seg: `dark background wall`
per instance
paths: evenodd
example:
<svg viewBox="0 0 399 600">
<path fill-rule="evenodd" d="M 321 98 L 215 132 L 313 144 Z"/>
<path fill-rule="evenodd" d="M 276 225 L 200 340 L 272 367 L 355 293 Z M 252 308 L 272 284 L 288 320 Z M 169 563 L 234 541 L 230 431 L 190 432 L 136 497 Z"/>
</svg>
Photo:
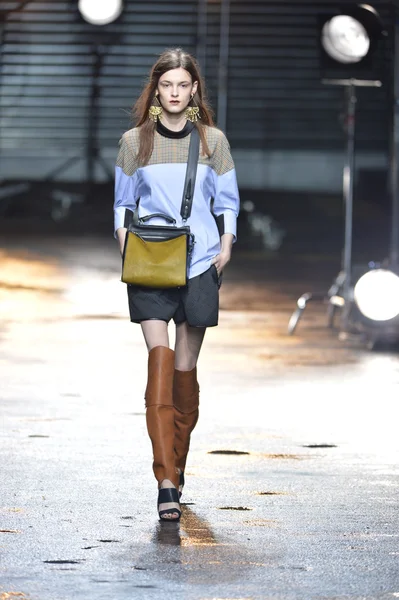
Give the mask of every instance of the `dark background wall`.
<svg viewBox="0 0 399 600">
<path fill-rule="evenodd" d="M 82 157 L 82 163 L 60 172 L 60 177 L 79 179 L 85 175 L 85 157 L 93 81 L 97 76 L 99 113 L 95 123 L 101 155 L 111 163 L 120 134 L 129 127 L 129 109 L 138 95 L 154 56 L 166 47 L 179 45 L 191 52 L 198 52 L 198 43 L 206 42 L 204 70 L 212 103 L 217 106 L 221 3 L 214 0 L 207 2 L 206 39 L 199 40 L 199 0 L 145 1 L 125 0 L 125 10 L 118 21 L 105 27 L 93 27 L 81 20 L 75 1 L 55 0 L 44 2 L 31 0 L 22 11 L 9 14 L 4 22 L 1 61 L 0 102 L 0 129 L 1 177 L 42 178 L 71 156 Z M 297 160 L 312 163 L 312 156 L 329 156 L 335 166 L 343 148 L 343 135 L 339 120 L 343 99 L 343 90 L 321 84 L 318 17 L 336 10 L 340 2 L 318 2 L 246 0 L 232 0 L 229 43 L 227 133 L 238 159 L 248 168 L 252 158 L 258 171 L 263 160 L 272 159 L 276 169 L 284 164 L 284 152 L 289 166 Z M 376 155 L 381 166 L 388 146 L 390 75 L 390 43 L 381 52 L 378 73 L 385 85 L 380 89 L 360 89 L 357 142 L 360 153 Z M 389 4 L 374 2 L 389 28 Z M 267 175 L 247 178 L 257 185 L 268 185 Z M 2 2 L 2 10 L 19 6 L 19 2 Z M 278 173 L 272 173 L 272 185 L 278 184 Z M 102 177 L 102 169 L 96 169 L 96 177 Z"/>
<path fill-rule="evenodd" d="M 45 198 L 50 201 L 53 218 L 62 218 L 72 205 L 84 206 L 92 194 L 90 180 L 112 184 L 112 173 L 120 135 L 131 126 L 130 110 L 141 89 L 154 58 L 167 47 L 179 45 L 198 55 L 214 108 L 218 106 L 221 3 L 217 0 L 170 0 L 147 1 L 125 0 L 123 14 L 117 21 L 105 27 L 93 27 L 82 20 L 75 0 L 3 2 L 0 6 L 2 21 L 0 92 L 0 215 L 13 215 L 23 203 L 25 212 L 46 205 Z M 322 196 L 334 195 L 335 204 L 324 203 L 328 214 L 341 215 L 342 170 L 344 158 L 343 105 L 343 88 L 323 85 L 319 51 L 319 18 L 336 12 L 341 3 L 329 1 L 302 1 L 230 0 L 226 131 L 231 144 L 243 198 L 255 199 L 257 206 L 284 221 L 286 213 L 307 220 Z M 378 202 L 387 204 L 385 186 L 389 145 L 392 81 L 392 35 L 378 51 L 374 74 L 384 82 L 380 89 L 360 89 L 358 94 L 357 147 L 357 194 L 372 194 L 374 189 L 380 190 Z M 318 194 L 319 199 L 295 214 L 296 200 L 288 201 L 289 194 Z M 374 2 L 390 32 L 393 25 L 390 2 Z M 95 193 L 95 210 L 110 202 L 108 188 L 106 194 Z"/>
</svg>

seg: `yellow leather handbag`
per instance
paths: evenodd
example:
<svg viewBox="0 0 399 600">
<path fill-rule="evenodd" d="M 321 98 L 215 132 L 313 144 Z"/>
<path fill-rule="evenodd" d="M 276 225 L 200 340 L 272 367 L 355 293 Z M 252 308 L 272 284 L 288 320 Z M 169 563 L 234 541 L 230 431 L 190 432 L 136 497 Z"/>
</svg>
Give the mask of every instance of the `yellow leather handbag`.
<svg viewBox="0 0 399 600">
<path fill-rule="evenodd" d="M 185 286 L 187 282 L 188 259 L 190 255 L 191 240 L 190 227 L 179 228 L 175 227 L 149 226 L 142 226 L 146 231 L 138 231 L 137 227 L 127 233 L 123 256 L 122 281 L 132 285 L 155 288 L 167 288 Z"/>
<path fill-rule="evenodd" d="M 125 224 L 128 229 L 123 253 L 122 282 L 142 287 L 159 288 L 172 288 L 186 286 L 188 268 L 193 248 L 194 238 L 189 226 L 176 227 L 176 220 L 167 215 L 159 213 L 148 215 L 142 218 L 138 218 L 138 207 L 133 215 L 131 210 L 126 210 Z M 180 214 L 184 224 L 190 216 L 191 212 L 199 153 L 199 136 L 198 131 L 195 127 L 191 133 L 187 168 Z M 155 217 L 162 217 L 169 225 L 146 225 L 146 222 Z"/>
</svg>

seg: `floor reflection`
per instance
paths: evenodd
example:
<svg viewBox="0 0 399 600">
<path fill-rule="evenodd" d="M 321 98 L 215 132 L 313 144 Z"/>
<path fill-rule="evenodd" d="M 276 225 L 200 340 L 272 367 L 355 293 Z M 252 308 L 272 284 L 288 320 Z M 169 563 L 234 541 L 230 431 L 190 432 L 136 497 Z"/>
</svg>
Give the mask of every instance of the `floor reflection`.
<svg viewBox="0 0 399 600">
<path fill-rule="evenodd" d="M 153 541 L 159 545 L 178 546 L 207 546 L 214 545 L 218 543 L 214 534 L 209 524 L 206 520 L 201 518 L 188 506 L 183 505 L 182 516 L 180 522 L 175 522 L 159 521 L 154 532 Z"/>
<path fill-rule="evenodd" d="M 153 538 L 154 542 L 160 545 L 177 546 L 181 545 L 180 522 L 175 522 L 159 521 L 156 526 Z"/>
<path fill-rule="evenodd" d="M 185 534 L 182 538 L 181 542 L 182 546 L 208 546 L 218 544 L 217 540 L 207 520 L 201 518 L 188 506 L 183 506 L 183 509 L 181 521 L 181 526 Z"/>
<path fill-rule="evenodd" d="M 155 548 L 135 560 L 136 564 L 143 565 L 145 569 L 152 572 L 157 571 L 163 579 L 179 581 L 179 585 L 203 585 L 205 570 L 208 584 L 218 584 L 225 583 L 230 585 L 234 580 L 247 577 L 248 572 L 254 568 L 265 567 L 266 562 L 257 558 L 255 551 L 222 536 L 216 536 L 207 520 L 201 517 L 190 507 L 183 505 L 180 523 L 165 522 L 159 521 L 153 531 L 152 538 Z"/>
</svg>

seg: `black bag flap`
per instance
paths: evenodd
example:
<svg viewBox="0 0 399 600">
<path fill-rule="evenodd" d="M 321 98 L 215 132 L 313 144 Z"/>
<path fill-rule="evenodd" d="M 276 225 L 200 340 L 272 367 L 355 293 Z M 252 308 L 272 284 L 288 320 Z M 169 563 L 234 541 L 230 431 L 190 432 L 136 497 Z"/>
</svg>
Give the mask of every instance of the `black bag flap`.
<svg viewBox="0 0 399 600">
<path fill-rule="evenodd" d="M 183 235 L 188 236 L 190 235 L 190 227 L 186 226 L 182 227 L 160 226 L 142 225 L 131 225 L 128 231 L 139 236 L 146 241 L 165 241 L 169 239 L 174 239 Z"/>
</svg>

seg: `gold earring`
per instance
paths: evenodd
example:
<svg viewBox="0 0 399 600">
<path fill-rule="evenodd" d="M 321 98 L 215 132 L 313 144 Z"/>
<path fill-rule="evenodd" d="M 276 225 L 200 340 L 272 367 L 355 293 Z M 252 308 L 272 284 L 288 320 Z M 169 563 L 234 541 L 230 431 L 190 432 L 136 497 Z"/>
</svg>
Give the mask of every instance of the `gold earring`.
<svg viewBox="0 0 399 600">
<path fill-rule="evenodd" d="M 154 102 L 156 101 L 158 102 L 158 106 L 154 104 L 151 105 L 149 109 L 148 115 L 151 120 L 155 122 L 157 122 L 160 118 L 162 114 L 163 110 L 163 109 L 160 103 L 157 95 L 155 95 Z"/>
<path fill-rule="evenodd" d="M 198 106 L 187 106 L 185 113 L 186 119 L 192 122 L 197 122 L 201 117 L 199 113 L 200 111 Z M 193 101 L 194 97 L 193 95 L 190 100 Z"/>
</svg>

